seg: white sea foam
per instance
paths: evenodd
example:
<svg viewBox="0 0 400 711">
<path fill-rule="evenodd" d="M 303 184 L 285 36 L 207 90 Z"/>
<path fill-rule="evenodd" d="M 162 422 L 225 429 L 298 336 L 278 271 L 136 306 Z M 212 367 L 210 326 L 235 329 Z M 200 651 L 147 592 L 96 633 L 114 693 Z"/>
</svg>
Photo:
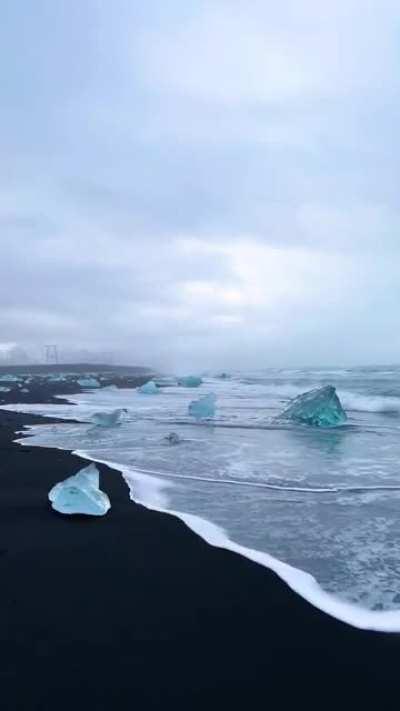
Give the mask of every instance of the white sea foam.
<svg viewBox="0 0 400 711">
<path fill-rule="evenodd" d="M 339 391 L 338 394 L 345 410 L 357 412 L 386 413 L 396 413 L 400 412 L 400 397 L 364 395 L 347 391 Z"/>
<path fill-rule="evenodd" d="M 385 632 L 400 632 L 400 610 L 383 611 L 370 611 L 343 601 L 324 591 L 312 575 L 278 560 L 267 553 L 251 549 L 233 542 L 222 528 L 200 517 L 166 508 L 167 499 L 165 482 L 126 466 L 121 466 L 118 462 L 96 458 L 95 461 L 119 470 L 128 484 L 132 500 L 143 505 L 152 510 L 173 515 L 180 519 L 194 532 L 210 545 L 232 551 L 275 572 L 294 591 L 317 608 L 337 619 L 361 629 Z M 94 458 L 84 451 L 76 450 L 75 454 L 90 461 Z"/>
</svg>

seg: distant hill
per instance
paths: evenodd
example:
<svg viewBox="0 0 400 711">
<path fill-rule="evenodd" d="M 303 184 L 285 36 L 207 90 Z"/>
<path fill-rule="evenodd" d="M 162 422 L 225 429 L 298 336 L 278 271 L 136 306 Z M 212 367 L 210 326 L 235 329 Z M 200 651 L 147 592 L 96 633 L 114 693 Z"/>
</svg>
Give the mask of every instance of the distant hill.
<svg viewBox="0 0 400 711">
<path fill-rule="evenodd" d="M 154 373 L 154 369 L 143 366 L 111 365 L 95 363 L 75 363 L 71 364 L 63 363 L 61 364 L 35 364 L 13 365 L 0 365 L 0 374 L 11 373 L 21 373 L 40 374 L 61 373 L 65 372 L 72 373 L 113 373 L 121 375 L 138 375 Z"/>
</svg>

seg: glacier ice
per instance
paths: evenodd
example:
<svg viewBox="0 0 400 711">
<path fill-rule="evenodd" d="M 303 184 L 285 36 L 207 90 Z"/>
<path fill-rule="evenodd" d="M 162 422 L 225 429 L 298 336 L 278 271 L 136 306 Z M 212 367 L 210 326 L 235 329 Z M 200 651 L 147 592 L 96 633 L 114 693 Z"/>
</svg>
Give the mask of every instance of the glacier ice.
<svg viewBox="0 0 400 711">
<path fill-rule="evenodd" d="M 22 379 L 12 374 L 2 374 L 4 375 L 0 375 L 0 381 L 3 382 L 18 382 Z"/>
<path fill-rule="evenodd" d="M 215 394 L 211 393 L 204 396 L 197 400 L 190 402 L 188 409 L 189 415 L 193 416 L 197 420 L 210 418 L 215 415 L 216 405 L 216 398 Z"/>
<path fill-rule="evenodd" d="M 88 377 L 89 378 L 81 378 L 77 381 L 81 388 L 95 388 L 100 387 L 100 383 L 97 379 Z"/>
<path fill-rule="evenodd" d="M 163 439 L 171 445 L 175 445 L 181 442 L 181 439 L 179 435 L 175 432 L 172 432 L 170 433 Z"/>
<path fill-rule="evenodd" d="M 83 514 L 97 516 L 105 515 L 111 506 L 108 496 L 104 492 L 99 489 L 99 471 L 95 465 L 91 464 L 74 475 L 61 482 L 57 483 L 49 492 L 48 497 L 54 510 L 64 514 Z"/>
<path fill-rule="evenodd" d="M 279 418 L 321 427 L 330 427 L 342 424 L 347 420 L 346 414 L 337 395 L 335 387 L 329 385 L 323 387 L 317 388 L 302 394 L 295 398 L 283 412 Z"/>
<path fill-rule="evenodd" d="M 188 375 L 190 376 L 185 376 L 178 378 L 178 385 L 184 387 L 199 387 L 202 383 L 203 382 L 201 377 L 192 375 Z"/>
<path fill-rule="evenodd" d="M 159 389 L 156 384 L 153 380 L 150 380 L 138 388 L 139 392 L 143 393 L 144 394 L 155 394 L 159 393 Z"/>
<path fill-rule="evenodd" d="M 92 415 L 91 419 L 93 423 L 97 426 L 107 427 L 111 427 L 119 424 L 123 413 L 127 413 L 129 411 L 125 408 L 119 408 L 109 412 L 97 412 Z"/>
</svg>

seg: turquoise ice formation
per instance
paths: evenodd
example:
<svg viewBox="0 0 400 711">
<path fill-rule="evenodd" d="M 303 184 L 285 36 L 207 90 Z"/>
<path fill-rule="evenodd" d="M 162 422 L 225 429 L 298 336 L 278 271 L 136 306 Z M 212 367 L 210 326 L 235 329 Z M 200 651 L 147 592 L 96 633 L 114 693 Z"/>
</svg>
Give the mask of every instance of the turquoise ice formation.
<svg viewBox="0 0 400 711">
<path fill-rule="evenodd" d="M 196 420 L 211 418 L 215 415 L 216 405 L 216 396 L 211 393 L 191 402 L 188 407 L 189 415 L 193 416 Z"/>
<path fill-rule="evenodd" d="M 110 501 L 107 495 L 99 489 L 99 473 L 97 468 L 93 463 L 74 475 L 61 482 L 57 483 L 49 492 L 48 497 L 51 503 L 53 509 L 60 513 L 67 514 L 82 514 L 94 516 L 100 516 L 105 515 L 111 506 Z"/>
<path fill-rule="evenodd" d="M 156 384 L 153 380 L 151 380 L 146 383 L 138 388 L 139 392 L 145 394 L 157 394 L 159 393 L 159 389 Z"/>
<path fill-rule="evenodd" d="M 284 411 L 280 417 L 281 419 L 290 420 L 319 427 L 333 427 L 344 423 L 348 419 L 337 395 L 335 387 L 329 385 L 309 391 L 296 397 Z"/>
<path fill-rule="evenodd" d="M 178 378 L 178 385 L 184 387 L 189 387 L 193 388 L 195 387 L 199 387 L 202 383 L 203 382 L 201 377 L 192 375 L 188 375 L 190 376 L 185 376 Z"/>
<path fill-rule="evenodd" d="M 12 374 L 2 374 L 4 375 L 0 375 L 0 381 L 3 382 L 18 382 L 22 379 Z"/>
<path fill-rule="evenodd" d="M 79 385 L 79 386 L 83 388 L 96 388 L 100 387 L 100 384 L 97 379 L 93 378 L 81 378 L 77 381 Z"/>
<path fill-rule="evenodd" d="M 121 418 L 123 414 L 128 412 L 126 408 L 119 408 L 109 412 L 97 412 L 92 415 L 91 419 L 93 423 L 97 426 L 107 427 L 111 427 L 115 426 L 120 423 Z"/>
</svg>

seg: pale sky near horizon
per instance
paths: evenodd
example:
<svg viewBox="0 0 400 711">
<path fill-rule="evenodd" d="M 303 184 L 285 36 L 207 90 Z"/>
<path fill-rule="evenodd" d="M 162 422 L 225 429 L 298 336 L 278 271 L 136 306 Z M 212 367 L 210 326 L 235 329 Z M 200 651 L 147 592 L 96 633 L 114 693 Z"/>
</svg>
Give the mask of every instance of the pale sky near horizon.
<svg viewBox="0 0 400 711">
<path fill-rule="evenodd" d="M 115 352 L 118 360 L 147 363 L 166 369 L 387 363 L 400 361 L 400 235 L 398 127 L 400 123 L 400 4 L 394 0 L 281 0 L 205 0 L 147 0 L 2 0 L 0 16 L 0 343 L 18 343 L 35 352 L 46 343 L 57 343 L 61 350 L 76 347 Z"/>
</svg>

